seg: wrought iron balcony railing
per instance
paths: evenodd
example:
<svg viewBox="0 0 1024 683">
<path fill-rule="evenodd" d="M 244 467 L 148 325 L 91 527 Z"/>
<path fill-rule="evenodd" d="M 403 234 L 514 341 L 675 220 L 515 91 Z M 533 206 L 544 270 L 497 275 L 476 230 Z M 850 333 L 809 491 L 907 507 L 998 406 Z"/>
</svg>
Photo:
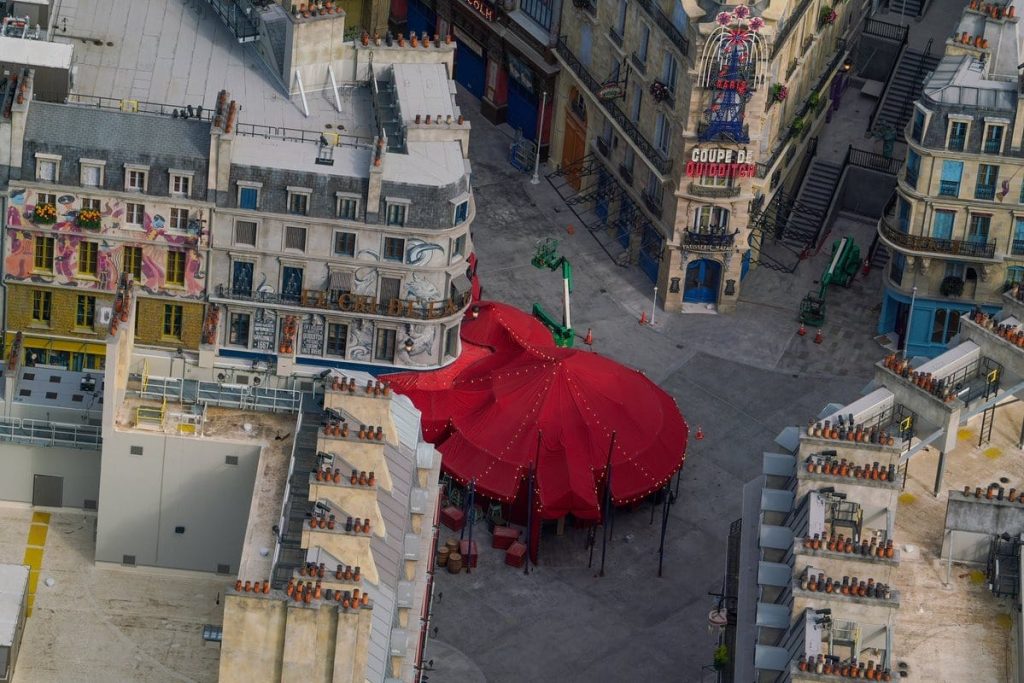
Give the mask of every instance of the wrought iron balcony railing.
<svg viewBox="0 0 1024 683">
<path fill-rule="evenodd" d="M 557 46 L 557 54 L 590 91 L 609 115 L 623 130 L 633 143 L 647 159 L 661 174 L 666 175 L 671 172 L 673 161 L 663 157 L 656 149 L 643 135 L 637 127 L 616 104 L 613 100 L 601 98 L 598 94 L 601 89 L 602 85 L 579 60 L 566 43 L 565 36 L 560 36 Z"/>
<path fill-rule="evenodd" d="M 1011 255 L 1024 255 L 1024 240 L 1020 239 L 1014 239 L 1011 244 Z"/>
<path fill-rule="evenodd" d="M 739 186 L 707 186 L 692 182 L 688 186 L 688 191 L 690 195 L 713 198 L 727 198 L 739 196 L 741 189 Z"/>
<path fill-rule="evenodd" d="M 940 180 L 939 195 L 941 196 L 954 197 L 958 197 L 959 193 L 960 185 L 959 181 L 952 181 Z"/>
<path fill-rule="evenodd" d="M 992 200 L 995 196 L 995 185 L 976 185 L 975 199 Z"/>
<path fill-rule="evenodd" d="M 334 292 L 316 289 L 304 289 L 297 293 L 268 293 L 229 287 L 219 284 L 215 290 L 215 298 L 264 304 L 272 304 L 327 311 L 353 312 L 399 318 L 430 319 L 450 316 L 462 311 L 470 304 L 471 294 L 467 293 L 447 300 L 422 303 L 416 301 L 393 299 L 389 301 L 379 300 L 374 297 L 344 292 Z"/>
<path fill-rule="evenodd" d="M 683 244 L 687 247 L 694 250 L 710 251 L 730 249 L 734 246 L 736 237 L 738 230 L 731 233 L 727 233 L 723 231 L 704 232 L 687 230 L 683 235 Z"/>
<path fill-rule="evenodd" d="M 663 12 L 656 2 L 656 0 L 635 0 L 637 5 L 641 7 L 654 21 L 659 28 L 672 43 L 679 49 L 683 56 L 687 56 L 689 46 L 686 38 L 673 23 L 669 17 Z"/>
<path fill-rule="evenodd" d="M 882 237 L 897 246 L 912 251 L 945 254 L 967 257 L 991 259 L 995 257 L 996 241 L 980 242 L 965 240 L 944 239 L 927 236 L 907 234 L 896 229 L 890 222 L 892 216 L 885 216 L 879 224 Z"/>
<path fill-rule="evenodd" d="M 951 135 L 949 139 L 948 149 L 951 151 L 964 151 L 966 142 L 966 136 L 955 136 Z"/>
<path fill-rule="evenodd" d="M 779 52 L 794 29 L 801 24 L 802 16 L 812 4 L 812 0 L 804 0 L 797 7 L 787 20 L 782 30 L 778 32 L 773 40 L 772 49 L 770 58 L 773 62 Z"/>
</svg>

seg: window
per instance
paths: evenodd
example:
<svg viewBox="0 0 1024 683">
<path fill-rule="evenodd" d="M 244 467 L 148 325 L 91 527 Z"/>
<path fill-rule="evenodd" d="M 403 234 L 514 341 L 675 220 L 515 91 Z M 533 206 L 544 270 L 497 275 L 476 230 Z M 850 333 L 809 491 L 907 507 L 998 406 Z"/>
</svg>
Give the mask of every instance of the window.
<svg viewBox="0 0 1024 683">
<path fill-rule="evenodd" d="M 1004 126 L 1000 125 L 987 125 L 986 130 L 983 148 L 984 152 L 989 153 L 1000 153 L 1002 150 L 1002 143 L 1004 132 Z"/>
<path fill-rule="evenodd" d="M 380 277 L 380 283 L 379 300 L 383 302 L 389 302 L 400 297 L 401 285 L 401 278 L 389 277 Z"/>
<path fill-rule="evenodd" d="M 963 121 L 958 121 L 954 120 L 949 123 L 949 135 L 947 148 L 952 151 L 964 151 L 968 132 L 969 123 Z"/>
<path fill-rule="evenodd" d="M 285 231 L 285 249 L 296 250 L 304 252 L 306 247 L 306 228 L 302 227 L 286 226 Z"/>
<path fill-rule="evenodd" d="M 978 244 L 984 244 L 988 242 L 990 224 L 991 222 L 991 215 L 985 214 L 977 214 L 971 213 L 968 225 L 968 241 Z"/>
<path fill-rule="evenodd" d="M 48 204 L 56 206 L 57 202 L 57 195 L 52 193 L 45 193 L 41 192 L 37 194 L 37 204 Z"/>
<path fill-rule="evenodd" d="M 376 334 L 376 339 L 374 351 L 374 356 L 375 360 L 392 362 L 394 358 L 395 352 L 397 332 L 392 329 L 379 329 Z"/>
<path fill-rule="evenodd" d="M 185 275 L 186 252 L 179 250 L 168 250 L 166 260 L 166 283 L 174 285 L 183 286 L 185 281 L 184 273 Z"/>
<path fill-rule="evenodd" d="M 39 271 L 52 272 L 54 261 L 54 238 L 36 236 L 34 246 L 34 269 Z"/>
<path fill-rule="evenodd" d="M 939 196 L 958 197 L 963 168 L 963 161 L 944 160 L 941 174 Z"/>
<path fill-rule="evenodd" d="M 171 173 L 171 193 L 175 195 L 184 196 L 190 196 L 192 178 L 190 174 Z"/>
<path fill-rule="evenodd" d="M 38 181 L 54 183 L 58 180 L 60 156 L 47 154 L 36 154 L 36 180 Z"/>
<path fill-rule="evenodd" d="M 891 262 L 890 273 L 891 280 L 898 286 L 902 284 L 902 280 L 906 263 L 906 257 L 902 252 L 895 251 Z"/>
<path fill-rule="evenodd" d="M 139 203 L 130 203 L 126 203 L 126 223 L 132 225 L 142 225 L 144 221 L 144 205 Z"/>
<path fill-rule="evenodd" d="M 245 313 L 232 313 L 229 322 L 229 330 L 228 343 L 232 345 L 248 347 L 251 322 L 251 314 Z"/>
<path fill-rule="evenodd" d="M 384 250 L 383 257 L 385 260 L 402 262 L 404 260 L 405 244 L 405 239 L 385 237 L 384 242 Z"/>
<path fill-rule="evenodd" d="M 359 199 L 351 197 L 339 196 L 337 204 L 337 217 L 341 219 L 352 220 L 356 220 L 358 215 Z"/>
<path fill-rule="evenodd" d="M 136 281 L 141 280 L 142 274 L 142 247 L 125 246 L 123 250 L 123 265 L 122 269 L 124 273 L 131 274 Z"/>
<path fill-rule="evenodd" d="M 1020 284 L 1024 283 L 1024 267 L 1018 266 L 1007 267 L 1006 274 L 1006 281 L 1008 285 Z"/>
<path fill-rule="evenodd" d="M 644 194 L 655 204 L 660 207 L 663 197 L 663 185 L 655 172 L 649 170 L 647 181 L 645 187 Z"/>
<path fill-rule="evenodd" d="M 94 160 L 80 160 L 80 182 L 82 186 L 99 187 L 103 185 L 103 173 L 105 162 Z"/>
<path fill-rule="evenodd" d="M 170 216 L 169 227 L 174 230 L 184 231 L 188 224 L 189 213 L 187 209 L 179 208 L 170 208 Z"/>
<path fill-rule="evenodd" d="M 232 267 L 231 290 L 234 295 L 246 297 L 250 297 L 252 294 L 254 264 L 249 261 L 232 261 Z"/>
<path fill-rule="evenodd" d="M 353 257 L 355 253 L 356 237 L 355 233 L 345 232 L 335 232 L 334 249 L 335 254 L 344 256 Z"/>
<path fill-rule="evenodd" d="M 897 203 L 898 208 L 897 210 L 899 230 L 904 233 L 909 233 L 910 209 L 910 205 L 903 197 L 899 197 Z"/>
<path fill-rule="evenodd" d="M 452 256 L 455 257 L 464 255 L 467 237 L 465 234 L 463 234 L 456 238 L 453 243 L 452 250 Z"/>
<path fill-rule="evenodd" d="M 83 209 L 88 209 L 98 211 L 102 211 L 101 207 L 101 203 L 100 199 L 96 198 L 82 198 L 81 201 Z"/>
<path fill-rule="evenodd" d="M 552 4 L 551 0 L 521 0 L 520 7 L 526 15 L 532 19 L 543 28 L 547 30 L 551 28 L 552 20 Z"/>
<path fill-rule="evenodd" d="M 236 221 L 234 228 L 234 243 L 238 245 L 256 246 L 257 226 L 256 222 L 248 221 Z"/>
<path fill-rule="evenodd" d="M 944 277 L 955 277 L 964 280 L 966 267 L 963 262 L 957 262 L 947 262 L 945 266 Z"/>
<path fill-rule="evenodd" d="M 681 2 L 675 3 L 671 19 L 672 25 L 682 34 L 684 34 L 688 23 L 688 17 Z"/>
<path fill-rule="evenodd" d="M 920 170 L 921 158 L 919 154 L 912 149 L 908 149 L 907 153 L 905 177 L 906 182 L 911 188 L 916 189 Z"/>
<path fill-rule="evenodd" d="M 297 301 L 301 299 L 304 273 L 303 268 L 295 266 L 284 266 L 282 269 L 282 283 L 281 287 L 282 297 L 287 300 L 293 301 Z"/>
<path fill-rule="evenodd" d="M 947 210 L 936 210 L 934 214 L 932 236 L 937 239 L 948 240 L 952 239 L 952 235 L 956 213 L 955 211 Z"/>
<path fill-rule="evenodd" d="M 455 357 L 458 351 L 459 337 L 459 327 L 452 327 L 447 330 L 445 334 L 445 341 L 444 352 L 446 357 Z"/>
<path fill-rule="evenodd" d="M 144 169 L 138 168 L 126 168 L 125 189 L 131 191 L 143 192 L 146 188 L 148 172 Z"/>
<path fill-rule="evenodd" d="M 78 250 L 78 258 L 77 271 L 79 275 L 97 276 L 98 266 L 97 262 L 98 256 L 98 243 L 92 242 L 80 242 Z"/>
<path fill-rule="evenodd" d="M 288 212 L 292 214 L 303 215 L 308 214 L 308 208 L 310 193 L 307 191 L 290 190 L 288 192 Z"/>
<path fill-rule="evenodd" d="M 645 64 L 647 60 L 648 54 L 650 34 L 650 29 L 648 25 L 641 21 L 639 31 L 640 35 L 638 48 L 636 52 L 636 56 L 641 65 Z"/>
<path fill-rule="evenodd" d="M 626 0 L 618 0 L 616 24 L 615 22 L 614 30 L 617 34 L 620 40 L 620 46 L 621 44 L 621 39 L 624 35 L 626 19 L 626 13 L 627 5 Z"/>
<path fill-rule="evenodd" d="M 254 210 L 258 210 L 260 188 L 256 186 L 243 185 L 239 184 L 238 201 L 238 205 L 240 209 Z"/>
<path fill-rule="evenodd" d="M 182 335 L 183 313 L 183 306 L 176 304 L 164 304 L 163 336 L 181 340 Z"/>
<path fill-rule="evenodd" d="M 622 166 L 628 173 L 632 173 L 634 167 L 635 153 L 632 147 L 627 145 L 624 152 Z"/>
<path fill-rule="evenodd" d="M 326 354 L 342 357 L 346 356 L 347 347 L 348 325 L 337 323 L 329 323 L 327 333 L 327 343 Z"/>
<path fill-rule="evenodd" d="M 633 84 L 633 96 L 631 101 L 630 116 L 631 120 L 635 123 L 639 121 L 642 102 L 643 89 L 641 84 Z"/>
<path fill-rule="evenodd" d="M 1014 232 L 1011 247 L 1011 254 L 1016 255 L 1024 255 L 1024 218 L 1018 217 L 1015 219 Z"/>
<path fill-rule="evenodd" d="M 386 221 L 387 225 L 403 226 L 406 224 L 407 204 L 389 203 L 387 207 Z"/>
<path fill-rule="evenodd" d="M 466 200 L 456 205 L 454 215 L 454 225 L 460 224 L 466 221 L 468 217 L 468 212 L 469 202 Z"/>
<path fill-rule="evenodd" d="M 976 199 L 994 199 L 996 186 L 998 178 L 999 166 L 987 164 L 979 164 L 978 173 L 975 196 Z"/>
<path fill-rule="evenodd" d="M 677 77 L 678 67 L 677 63 L 673 55 L 669 52 L 665 52 L 663 58 L 661 76 L 661 82 L 668 87 L 669 91 L 674 95 L 675 91 Z"/>
<path fill-rule="evenodd" d="M 80 295 L 77 297 L 76 320 L 77 327 L 93 327 L 95 318 L 95 296 Z"/>
<path fill-rule="evenodd" d="M 33 290 L 32 295 L 33 308 L 32 309 L 32 321 L 39 323 L 49 324 L 51 317 L 52 293 L 46 290 Z"/>
<path fill-rule="evenodd" d="M 656 120 L 655 135 L 655 143 L 659 151 L 668 157 L 671 139 L 670 129 L 671 131 L 671 124 L 669 124 L 667 118 L 664 113 L 659 113 Z"/>
<path fill-rule="evenodd" d="M 934 313 L 931 342 L 938 344 L 946 344 L 953 336 L 957 334 L 959 326 L 960 312 L 956 310 L 936 309 Z"/>
<path fill-rule="evenodd" d="M 925 123 L 925 113 L 919 109 L 915 109 L 911 134 L 912 139 L 917 142 L 921 142 L 923 132 Z"/>
<path fill-rule="evenodd" d="M 730 213 L 729 209 L 723 207 L 706 205 L 698 207 L 695 213 L 694 224 L 694 230 L 701 232 L 724 231 L 728 230 Z"/>
</svg>

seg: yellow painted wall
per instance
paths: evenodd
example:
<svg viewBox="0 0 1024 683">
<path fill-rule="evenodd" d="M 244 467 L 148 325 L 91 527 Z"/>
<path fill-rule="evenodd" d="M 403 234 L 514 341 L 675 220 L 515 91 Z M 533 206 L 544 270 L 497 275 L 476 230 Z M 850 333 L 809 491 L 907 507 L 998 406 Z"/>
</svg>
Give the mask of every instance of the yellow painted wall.
<svg viewBox="0 0 1024 683">
<path fill-rule="evenodd" d="M 140 344 L 153 345 L 194 350 L 198 348 L 200 342 L 205 308 L 202 303 L 184 302 L 175 302 L 170 300 L 139 297 L 137 313 L 138 318 L 136 340 Z M 164 306 L 177 303 L 183 307 L 182 340 L 164 337 L 163 333 L 164 317 Z"/>
<path fill-rule="evenodd" d="M 105 331 L 97 333 L 94 328 L 80 328 L 76 326 L 77 300 L 79 295 L 94 295 L 96 299 L 97 318 L 100 307 L 113 305 L 113 296 L 84 290 L 36 287 L 12 283 L 7 286 L 7 323 L 9 331 L 18 331 L 37 336 L 57 335 L 64 337 L 74 337 L 86 340 L 101 340 L 105 338 Z M 51 320 L 49 326 L 32 321 L 32 291 L 46 288 L 52 293 Z"/>
</svg>

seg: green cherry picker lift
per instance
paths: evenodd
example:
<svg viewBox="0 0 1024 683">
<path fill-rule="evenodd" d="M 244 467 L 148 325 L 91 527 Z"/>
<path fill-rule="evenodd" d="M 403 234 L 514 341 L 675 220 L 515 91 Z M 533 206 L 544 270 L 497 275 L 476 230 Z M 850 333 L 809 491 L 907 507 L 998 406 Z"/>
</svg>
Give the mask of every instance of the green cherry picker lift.
<svg viewBox="0 0 1024 683">
<path fill-rule="evenodd" d="M 572 268 L 569 261 L 557 253 L 558 241 L 553 238 L 546 238 L 538 242 L 535 254 L 531 260 L 531 264 L 535 267 L 541 269 L 547 268 L 553 271 L 561 268 L 563 284 L 563 318 L 561 324 L 555 319 L 538 303 L 533 304 L 532 313 L 551 331 L 557 346 L 562 347 L 572 347 L 575 339 L 575 333 L 571 325 L 570 302 L 570 295 L 573 289 Z"/>
<path fill-rule="evenodd" d="M 814 327 L 819 327 L 825 322 L 827 290 L 832 283 L 847 287 L 851 285 L 860 267 L 860 250 L 851 237 L 844 237 L 833 242 L 830 261 L 822 275 L 818 292 L 809 292 L 801 302 L 799 317 L 801 323 Z"/>
</svg>

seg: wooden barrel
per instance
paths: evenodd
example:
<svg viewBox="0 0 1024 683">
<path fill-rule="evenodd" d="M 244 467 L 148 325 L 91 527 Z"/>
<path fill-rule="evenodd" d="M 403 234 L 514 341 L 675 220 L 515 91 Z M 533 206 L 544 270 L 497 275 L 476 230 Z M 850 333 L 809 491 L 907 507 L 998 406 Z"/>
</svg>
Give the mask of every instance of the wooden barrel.
<svg viewBox="0 0 1024 683">
<path fill-rule="evenodd" d="M 456 574 L 462 571 L 463 561 L 462 555 L 456 552 L 449 555 L 447 563 L 447 567 L 450 573 Z"/>
<path fill-rule="evenodd" d="M 459 549 L 459 540 L 455 538 L 451 538 L 446 541 L 446 546 L 451 554 L 457 553 Z"/>
<path fill-rule="evenodd" d="M 449 547 L 443 546 L 437 549 L 437 565 L 443 567 L 447 565 L 450 556 L 450 552 Z"/>
</svg>

